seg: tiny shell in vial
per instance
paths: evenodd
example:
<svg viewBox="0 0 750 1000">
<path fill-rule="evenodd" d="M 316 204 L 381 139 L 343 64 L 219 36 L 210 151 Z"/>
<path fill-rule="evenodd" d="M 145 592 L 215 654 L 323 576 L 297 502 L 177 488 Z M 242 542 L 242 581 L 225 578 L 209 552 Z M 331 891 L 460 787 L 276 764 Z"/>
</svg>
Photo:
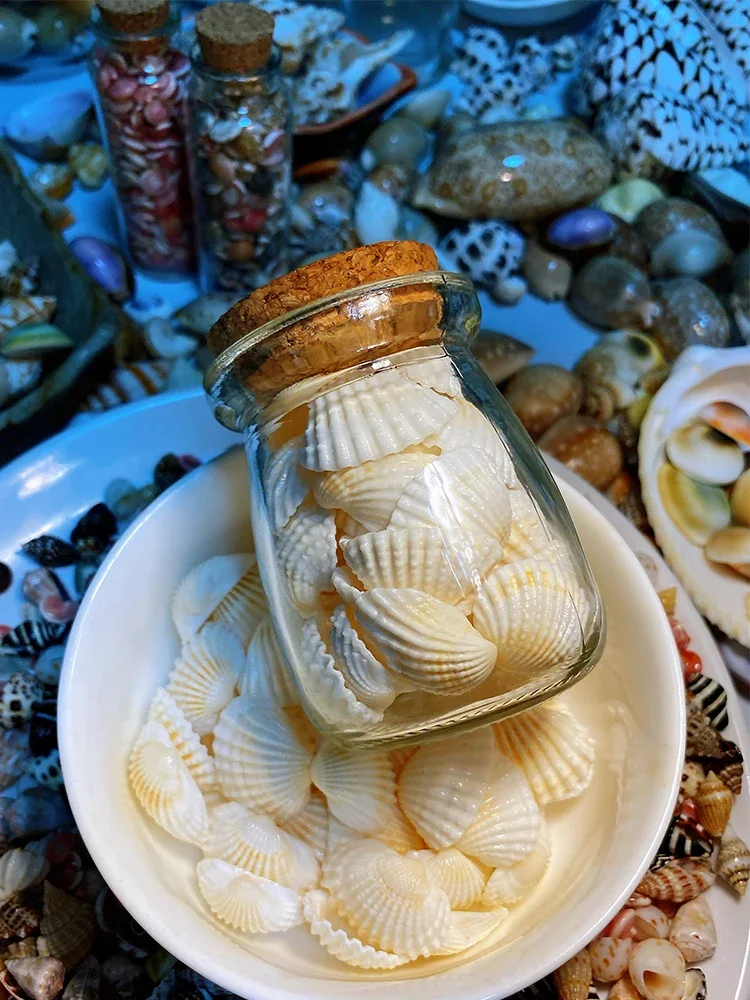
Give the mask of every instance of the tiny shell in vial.
<svg viewBox="0 0 750 1000">
<path fill-rule="evenodd" d="M 303 455 L 303 442 L 298 438 L 288 442 L 269 455 L 265 468 L 264 481 L 264 492 L 274 530 L 278 531 L 284 527 L 295 513 L 309 492 L 309 488 L 303 477 L 300 465 Z"/>
<path fill-rule="evenodd" d="M 409 962 L 409 957 L 376 949 L 358 939 L 352 929 L 344 927 L 344 922 L 331 903 L 330 894 L 324 890 L 312 890 L 306 893 L 303 903 L 304 917 L 309 922 L 311 932 L 328 952 L 346 964 L 365 969 L 392 969 Z"/>
<path fill-rule="evenodd" d="M 260 622 L 256 628 L 249 646 L 240 682 L 240 694 L 271 701 L 281 708 L 297 704 L 298 700 L 287 666 L 278 644 L 270 616 Z"/>
<path fill-rule="evenodd" d="M 395 678 L 380 661 L 365 643 L 350 620 L 345 605 L 339 605 L 333 612 L 331 616 L 330 646 L 338 669 L 343 676 L 346 684 L 360 701 L 374 710 L 382 712 L 393 702 L 400 689 Z"/>
<path fill-rule="evenodd" d="M 184 646 L 169 679 L 167 690 L 200 736 L 211 732 L 216 725 L 220 713 L 232 699 L 244 664 L 244 651 L 235 633 L 224 625 L 208 623 Z"/>
<path fill-rule="evenodd" d="M 235 555 L 216 556 L 195 567 L 183 580 L 174 595 L 172 603 L 173 620 L 181 639 L 186 642 L 210 617 L 222 601 L 243 577 L 255 564 L 255 557 L 248 552 Z"/>
<path fill-rule="evenodd" d="M 331 575 L 336 565 L 336 538 L 334 517 L 320 510 L 304 508 L 294 515 L 279 535 L 277 553 L 279 564 L 288 584 L 294 602 L 303 613 L 308 613 L 315 609 L 319 593 L 332 589 Z"/>
<path fill-rule="evenodd" d="M 476 406 L 466 400 L 462 400 L 456 413 L 440 432 L 426 439 L 425 446 L 438 448 L 445 453 L 470 446 L 478 448 L 487 453 L 502 472 L 503 479 L 508 489 L 514 489 L 519 485 L 513 461 L 507 448 L 495 427 L 487 416 Z"/>
<path fill-rule="evenodd" d="M 481 899 L 487 877 L 477 863 L 455 848 L 451 847 L 437 852 L 429 850 L 418 850 L 409 855 L 417 858 L 423 862 L 439 887 L 447 894 L 452 908 L 456 910 L 468 910 Z"/>
<path fill-rule="evenodd" d="M 375 834 L 386 825 L 396 806 L 393 772 L 386 752 L 352 752 L 341 749 L 325 742 L 314 758 L 312 766 L 312 781 L 325 794 L 330 811 L 343 823 L 360 833 Z"/>
<path fill-rule="evenodd" d="M 286 930 L 303 922 L 301 899 L 297 892 L 281 885 L 218 859 L 206 858 L 198 863 L 197 869 L 200 891 L 214 915 L 237 930 L 255 933 L 266 933 Z"/>
<path fill-rule="evenodd" d="M 359 700 L 347 686 L 334 658 L 328 650 L 315 618 L 309 618 L 301 628 L 301 651 L 305 666 L 305 674 L 301 683 L 317 710 L 329 725 L 371 727 L 381 720 L 382 713 L 375 711 Z"/>
<path fill-rule="evenodd" d="M 550 534 L 534 502 L 524 488 L 510 490 L 509 496 L 511 512 L 511 531 L 503 551 L 503 562 L 508 563 L 535 556 L 550 543 Z"/>
</svg>

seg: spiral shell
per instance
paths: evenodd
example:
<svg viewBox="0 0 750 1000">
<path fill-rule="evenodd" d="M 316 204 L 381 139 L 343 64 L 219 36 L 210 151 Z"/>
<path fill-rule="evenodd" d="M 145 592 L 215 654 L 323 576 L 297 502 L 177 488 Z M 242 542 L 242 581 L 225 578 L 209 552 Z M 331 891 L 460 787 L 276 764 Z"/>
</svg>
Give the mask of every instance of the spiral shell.
<svg viewBox="0 0 750 1000">
<path fill-rule="evenodd" d="M 347 686 L 358 700 L 378 712 L 383 712 L 394 700 L 400 689 L 395 678 L 380 661 L 365 643 L 350 620 L 345 605 L 339 605 L 331 615 L 330 646 L 337 668 L 341 673 Z"/>
<path fill-rule="evenodd" d="M 312 890 L 306 893 L 303 902 L 303 913 L 310 926 L 310 931 L 328 952 L 346 964 L 365 969 L 393 969 L 410 961 L 409 957 L 376 949 L 360 941 L 354 934 L 342 926 L 342 920 L 336 913 L 331 901 L 329 893 L 324 890 Z"/>
<path fill-rule="evenodd" d="M 709 771 L 708 775 L 699 787 L 694 799 L 698 812 L 698 819 L 711 837 L 721 837 L 724 833 L 731 814 L 734 802 L 734 797 L 732 793 L 713 771 Z"/>
<path fill-rule="evenodd" d="M 211 616 L 246 573 L 255 566 L 255 557 L 248 552 L 234 555 L 216 556 L 196 566 L 182 581 L 174 595 L 172 603 L 172 613 L 174 622 L 181 639 L 185 641 L 189 640 Z"/>
<path fill-rule="evenodd" d="M 268 507 L 272 526 L 275 531 L 281 530 L 296 512 L 309 492 L 309 487 L 304 478 L 300 465 L 303 455 L 303 443 L 300 437 L 287 442 L 269 455 L 263 474 L 264 494 Z"/>
<path fill-rule="evenodd" d="M 634 940 L 629 938 L 599 937 L 589 944 L 588 949 L 593 978 L 601 982 L 610 983 L 620 979 L 627 972 L 629 959 L 634 946 Z"/>
<path fill-rule="evenodd" d="M 332 589 L 331 575 L 336 565 L 336 533 L 334 517 L 314 508 L 301 508 L 290 520 L 278 535 L 277 557 L 280 568 L 285 578 L 293 601 L 303 614 L 314 611 L 320 592 Z"/>
<path fill-rule="evenodd" d="M 206 735 L 215 728 L 220 713 L 233 697 L 245 660 L 244 651 L 236 634 L 224 624 L 208 623 L 184 645 L 170 675 L 167 691 L 185 715 L 198 735 Z"/>
<path fill-rule="evenodd" d="M 591 963 L 587 949 L 583 949 L 553 973 L 553 979 L 557 988 L 559 1000 L 584 1000 L 588 995 L 588 991 L 592 981 L 592 972 Z"/>
<path fill-rule="evenodd" d="M 654 904 L 637 908 L 633 914 L 633 928 L 635 932 L 635 940 L 644 940 L 651 937 L 668 938 L 670 926 L 669 917 Z"/>
<path fill-rule="evenodd" d="M 507 448 L 500 435 L 488 417 L 477 407 L 465 400 L 461 400 L 456 413 L 443 428 L 440 432 L 426 439 L 425 446 L 438 448 L 444 453 L 472 447 L 478 448 L 490 456 L 494 464 L 500 469 L 503 480 L 509 489 L 514 489 L 519 485 L 513 461 Z"/>
<path fill-rule="evenodd" d="M 219 794 L 214 761 L 177 704 L 165 688 L 158 688 L 149 709 L 148 721 L 153 721 L 164 727 L 172 744 L 180 755 L 204 796 L 208 798 Z"/>
<path fill-rule="evenodd" d="M 319 861 L 325 857 L 328 834 L 329 812 L 324 796 L 314 788 L 304 808 L 282 824 L 284 830 L 311 847 Z"/>
<path fill-rule="evenodd" d="M 726 691 L 720 683 L 704 674 L 698 674 L 687 683 L 688 698 L 698 706 L 708 719 L 710 724 L 719 731 L 723 731 L 727 726 L 729 721 L 727 705 L 727 696 Z"/>
<path fill-rule="evenodd" d="M 686 973 L 686 986 L 683 1000 L 707 1000 L 707 986 L 705 973 L 699 969 L 689 969 Z"/>
<path fill-rule="evenodd" d="M 747 846 L 737 835 L 732 828 L 728 827 L 722 840 L 717 861 L 717 873 L 741 896 L 745 896 L 750 878 L 750 850 Z"/>
<path fill-rule="evenodd" d="M 346 684 L 344 676 L 338 669 L 335 659 L 329 652 L 315 619 L 311 618 L 304 622 L 301 633 L 301 651 L 306 670 L 304 685 L 311 700 L 327 723 L 342 727 L 371 727 L 382 719 L 382 712 L 375 711 L 359 700 Z"/>
<path fill-rule="evenodd" d="M 461 911 L 454 911 L 451 916 L 451 920 L 442 945 L 433 953 L 437 955 L 450 955 L 465 951 L 480 943 L 496 931 L 507 919 L 508 911 L 502 907 L 489 912 Z"/>
<path fill-rule="evenodd" d="M 224 922 L 242 932 L 263 933 L 287 930 L 303 921 L 301 898 L 296 891 L 218 859 L 206 858 L 198 863 L 197 872 L 200 891 L 214 915 Z"/>
<path fill-rule="evenodd" d="M 387 752 L 347 751 L 325 742 L 313 760 L 311 773 L 314 784 L 325 794 L 331 813 L 348 826 L 362 833 L 373 834 L 384 827 L 395 809 L 394 779 Z"/>
<path fill-rule="evenodd" d="M 285 661 L 278 644 L 271 617 L 267 616 L 257 626 L 249 645 L 240 681 L 240 694 L 252 699 L 269 700 L 281 708 L 297 704 L 298 698 Z"/>
<path fill-rule="evenodd" d="M 636 891 L 653 899 L 682 903 L 695 898 L 715 883 L 716 876 L 707 864 L 699 860 L 681 859 L 668 862 L 657 870 L 648 872 L 640 882 Z"/>
<path fill-rule="evenodd" d="M 489 877 L 482 896 L 482 906 L 492 909 L 516 903 L 527 897 L 530 892 L 543 878 L 549 866 L 551 853 L 549 839 L 543 820 L 541 830 L 536 843 L 527 856 L 510 867 L 496 868 Z"/>
<path fill-rule="evenodd" d="M 55 958 L 62 962 L 67 970 L 74 966 L 90 951 L 94 941 L 96 926 L 92 906 L 66 893 L 45 881 L 43 909 L 37 946 L 38 956 Z"/>
<path fill-rule="evenodd" d="M 408 856 L 417 858 L 423 862 L 439 888 L 446 893 L 453 910 L 468 910 L 481 899 L 486 881 L 486 876 L 478 864 L 455 848 L 447 848 L 440 851 L 422 850 L 411 852 Z"/>
<path fill-rule="evenodd" d="M 634 985 L 645 1000 L 682 1000 L 685 988 L 685 962 L 679 950 L 672 944 L 664 939 L 652 938 L 638 944 L 634 948 L 629 961 L 629 974 Z"/>
<path fill-rule="evenodd" d="M 687 902 L 678 909 L 669 932 L 669 940 L 681 953 L 687 964 L 693 964 L 713 955 L 717 946 L 717 930 L 707 901 L 703 895 Z"/>
</svg>

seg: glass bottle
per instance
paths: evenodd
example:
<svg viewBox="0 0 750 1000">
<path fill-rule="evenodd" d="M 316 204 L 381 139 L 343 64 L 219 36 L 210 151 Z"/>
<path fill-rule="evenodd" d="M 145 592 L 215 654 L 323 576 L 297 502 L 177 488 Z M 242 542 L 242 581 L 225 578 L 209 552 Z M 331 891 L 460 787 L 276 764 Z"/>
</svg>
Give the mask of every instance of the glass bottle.
<svg viewBox="0 0 750 1000">
<path fill-rule="evenodd" d="M 291 121 L 287 89 L 281 72 L 279 52 L 272 47 L 273 17 L 249 5 L 218 3 L 201 11 L 196 18 L 197 44 L 193 52 L 194 75 L 190 87 L 191 157 L 198 223 L 201 284 L 204 290 L 252 290 L 286 271 L 291 173 Z"/>
<path fill-rule="evenodd" d="M 307 714 L 320 731 L 342 744 L 374 747 L 444 736 L 503 718 L 558 693 L 585 675 L 599 658 L 603 640 L 603 613 L 600 598 L 563 500 L 537 449 L 469 351 L 481 316 L 474 288 L 465 277 L 438 271 L 435 255 L 426 245 L 405 242 L 369 245 L 305 266 L 239 302 L 210 331 L 209 346 L 218 355 L 204 382 L 219 421 L 244 433 L 257 557 L 278 640 Z"/>
<path fill-rule="evenodd" d="M 120 224 L 133 265 L 156 277 L 183 277 L 194 268 L 193 214 L 186 144 L 187 116 L 187 82 L 191 64 L 178 46 L 179 16 L 166 0 L 100 0 L 92 16 L 96 39 L 90 55 L 90 68 L 96 91 L 101 128 L 110 161 L 111 174 L 117 195 Z"/>
</svg>

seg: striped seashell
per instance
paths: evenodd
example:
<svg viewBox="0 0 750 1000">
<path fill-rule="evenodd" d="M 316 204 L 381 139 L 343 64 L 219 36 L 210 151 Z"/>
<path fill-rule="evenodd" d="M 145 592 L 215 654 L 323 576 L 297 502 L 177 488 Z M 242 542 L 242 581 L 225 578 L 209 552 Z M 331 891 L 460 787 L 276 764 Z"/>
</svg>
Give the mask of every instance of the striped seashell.
<svg viewBox="0 0 750 1000">
<path fill-rule="evenodd" d="M 0 939 L 5 940 L 18 938 L 27 939 L 38 931 L 41 919 L 41 913 L 33 906 L 24 902 L 20 894 L 15 894 L 4 901 L 0 907 Z"/>
<path fill-rule="evenodd" d="M 641 995 L 634 985 L 629 974 L 626 974 L 614 984 L 609 994 L 609 1000 L 642 1000 Z"/>
<path fill-rule="evenodd" d="M 263 482 L 265 499 L 274 531 L 280 531 L 296 512 L 309 492 L 309 488 L 300 465 L 303 455 L 303 442 L 301 438 L 295 438 L 281 446 L 278 450 L 270 452 L 263 471 Z"/>
<path fill-rule="evenodd" d="M 329 642 L 336 666 L 342 675 L 347 686 L 358 700 L 377 712 L 381 713 L 392 703 L 399 692 L 404 689 L 365 643 L 350 620 L 345 605 L 339 605 L 332 614 Z"/>
<path fill-rule="evenodd" d="M 548 529 L 532 498 L 524 488 L 512 489 L 509 497 L 511 512 L 511 531 L 503 551 L 503 562 L 510 563 L 536 556 L 550 543 L 551 537 Z"/>
<path fill-rule="evenodd" d="M 658 906 L 650 905 L 636 909 L 632 915 L 634 940 L 639 941 L 652 937 L 667 938 L 669 933 L 670 925 L 669 917 Z"/>
<path fill-rule="evenodd" d="M 184 645 L 171 673 L 166 690 L 183 712 L 199 736 L 208 735 L 215 728 L 220 713 L 232 699 L 244 666 L 245 657 L 243 648 L 235 632 L 224 624 L 208 623 Z"/>
<path fill-rule="evenodd" d="M 386 752 L 347 751 L 325 742 L 313 759 L 311 772 L 313 783 L 325 794 L 330 812 L 344 824 L 361 833 L 375 834 L 386 825 L 396 807 L 393 772 Z"/>
<path fill-rule="evenodd" d="M 313 399 L 309 406 L 309 417 L 305 435 L 304 466 L 315 471 L 337 470 L 354 466 L 400 452 L 410 446 L 419 444 L 442 428 L 456 411 L 456 402 L 431 390 L 418 385 L 393 370 L 384 370 L 336 388 Z"/>
<path fill-rule="evenodd" d="M 281 824 L 284 830 L 311 847 L 317 859 L 321 862 L 325 855 L 328 834 L 329 812 L 324 796 L 314 788 L 306 805 L 302 810 Z"/>
<path fill-rule="evenodd" d="M 634 941 L 630 938 L 619 938 L 604 936 L 596 939 L 589 944 L 588 951 L 593 978 L 604 983 L 611 983 L 617 981 L 627 972 L 629 959 L 634 946 Z"/>
<path fill-rule="evenodd" d="M 688 698 L 698 705 L 714 728 L 722 732 L 727 726 L 729 721 L 726 690 L 719 682 L 703 674 L 696 674 L 687 684 Z"/>
<path fill-rule="evenodd" d="M 731 827 L 728 827 L 722 840 L 718 856 L 716 869 L 719 876 L 727 882 L 741 896 L 745 896 L 750 878 L 750 850 L 747 846 Z"/>
<path fill-rule="evenodd" d="M 217 556 L 203 562 L 194 568 L 181 582 L 172 599 L 172 615 L 175 626 L 182 641 L 188 641 L 205 623 L 216 610 L 224 599 L 239 582 L 255 565 L 255 556 L 249 552 L 232 555 Z"/>
<path fill-rule="evenodd" d="M 467 910 L 480 901 L 488 877 L 477 863 L 455 848 L 447 848 L 440 851 L 420 850 L 410 852 L 409 857 L 415 857 L 422 861 L 435 882 L 446 894 L 453 910 Z"/>
<path fill-rule="evenodd" d="M 683 770 L 680 787 L 680 794 L 682 798 L 692 799 L 697 791 L 698 787 L 706 777 L 706 769 L 699 763 L 694 761 L 686 760 L 683 766 Z"/>
<path fill-rule="evenodd" d="M 559 1000 L 585 1000 L 592 981 L 592 972 L 588 949 L 584 949 L 565 963 L 553 973 L 553 979 L 557 988 Z"/>
<path fill-rule="evenodd" d="M 502 907 L 489 912 L 461 911 L 454 911 L 451 916 L 451 920 L 441 946 L 432 953 L 436 955 L 453 955 L 467 950 L 484 941 L 504 924 L 508 915 L 508 911 Z"/>
<path fill-rule="evenodd" d="M 94 393 L 87 397 L 80 409 L 84 412 L 92 412 L 97 413 L 111 409 L 126 403 L 146 398 L 158 394 L 164 388 L 171 366 L 169 362 L 161 360 L 137 361 L 116 368 L 109 377 L 109 381 L 98 386 Z"/>
<path fill-rule="evenodd" d="M 214 915 L 228 925 L 242 932 L 265 933 L 287 930 L 303 922 L 301 898 L 296 891 L 218 859 L 206 858 L 198 863 L 197 872 L 200 891 Z"/>
<path fill-rule="evenodd" d="M 6 851 L 0 858 L 0 903 L 3 903 L 10 898 L 43 880 L 49 870 L 49 863 L 43 854 L 39 854 L 19 848 L 13 848 Z"/>
<path fill-rule="evenodd" d="M 346 684 L 344 676 L 338 668 L 335 659 L 329 652 L 315 619 L 311 618 L 304 622 L 301 632 L 301 650 L 305 667 L 304 688 L 311 702 L 327 724 L 341 728 L 369 728 L 377 724 L 382 718 L 382 713 L 371 708 L 359 700 Z"/>
<path fill-rule="evenodd" d="M 281 708 L 298 704 L 298 697 L 275 633 L 272 618 L 268 615 L 257 626 L 249 645 L 239 685 L 240 694 L 247 696 L 251 699 L 258 698 L 270 701 Z"/>
<path fill-rule="evenodd" d="M 705 973 L 700 969 L 690 969 L 686 971 L 686 985 L 683 1000 L 707 1000 L 707 986 Z"/>
<path fill-rule="evenodd" d="M 716 877 L 706 862 L 692 859 L 671 860 L 656 871 L 649 871 L 640 882 L 636 891 L 654 899 L 682 903 L 694 898 L 714 884 Z"/>
<path fill-rule="evenodd" d="M 533 888 L 541 881 L 549 867 L 551 852 L 548 832 L 543 819 L 542 826 L 536 843 L 529 854 L 519 862 L 507 868 L 495 868 L 487 881 L 482 898 L 482 904 L 485 908 L 494 909 L 500 906 L 511 905 L 525 899 Z"/>
<path fill-rule="evenodd" d="M 743 763 L 741 761 L 728 764 L 718 770 L 718 776 L 735 795 L 741 795 L 744 773 Z"/>
<path fill-rule="evenodd" d="M 209 797 L 217 794 L 218 790 L 214 761 L 179 707 L 165 688 L 158 688 L 149 709 L 148 719 L 164 727 L 172 744 L 178 752 L 204 796 Z"/>
<path fill-rule="evenodd" d="M 51 957 L 60 960 L 67 970 L 78 963 L 90 951 L 94 941 L 96 926 L 92 906 L 66 893 L 45 881 L 42 918 L 40 925 L 40 935 L 37 939 L 37 949 L 40 957 Z"/>
<path fill-rule="evenodd" d="M 69 623 L 61 624 L 55 624 L 39 619 L 29 619 L 23 621 L 8 632 L 0 639 L 0 650 L 3 655 L 35 656 L 48 648 L 61 642 L 70 627 Z"/>
<path fill-rule="evenodd" d="M 652 938 L 636 944 L 630 956 L 628 970 L 632 983 L 645 1000 L 683 1000 L 685 985 L 685 961 L 678 949 L 666 939 Z"/>
<path fill-rule="evenodd" d="M 324 890 L 311 890 L 306 893 L 303 902 L 303 912 L 312 933 L 329 953 L 346 964 L 362 969 L 392 969 L 411 961 L 408 957 L 376 949 L 360 940 L 351 928 L 347 928 L 332 904 L 330 894 Z"/>
<path fill-rule="evenodd" d="M 426 845 L 422 838 L 400 808 L 396 806 L 385 825 L 373 837 L 402 854 L 412 851 L 419 851 L 424 849 Z"/>
<path fill-rule="evenodd" d="M 457 374 L 453 361 L 447 356 L 433 358 L 423 361 L 415 361 L 401 366 L 397 371 L 402 375 L 421 386 L 432 389 L 441 394 L 463 401 L 462 381 Z"/>
<path fill-rule="evenodd" d="M 699 787 L 695 797 L 695 802 L 698 812 L 698 819 L 710 836 L 715 837 L 721 837 L 724 833 L 730 817 L 734 803 L 734 797 L 732 793 L 716 775 L 713 771 L 709 771 L 708 775 Z"/>
<path fill-rule="evenodd" d="M 710 855 L 713 849 L 711 842 L 688 832 L 675 820 L 671 824 L 659 848 L 659 853 L 669 858 L 692 857 L 704 857 Z"/>
<path fill-rule="evenodd" d="M 687 964 L 693 964 L 713 955 L 718 943 L 716 926 L 707 901 L 703 895 L 680 906 L 675 915 L 669 933 L 669 940 L 681 953 Z"/>
<path fill-rule="evenodd" d="M 425 446 L 438 448 L 445 453 L 468 447 L 477 447 L 490 456 L 493 462 L 501 471 L 503 480 L 509 489 L 517 489 L 518 480 L 513 461 L 503 439 L 488 417 L 477 407 L 465 400 L 461 400 L 456 413 L 440 432 L 426 439 Z"/>
<path fill-rule="evenodd" d="M 333 516 L 314 508 L 302 508 L 290 520 L 278 535 L 277 558 L 294 604 L 304 613 L 309 613 L 315 609 L 320 592 L 332 589 L 331 575 L 337 562 L 335 523 Z"/>
</svg>

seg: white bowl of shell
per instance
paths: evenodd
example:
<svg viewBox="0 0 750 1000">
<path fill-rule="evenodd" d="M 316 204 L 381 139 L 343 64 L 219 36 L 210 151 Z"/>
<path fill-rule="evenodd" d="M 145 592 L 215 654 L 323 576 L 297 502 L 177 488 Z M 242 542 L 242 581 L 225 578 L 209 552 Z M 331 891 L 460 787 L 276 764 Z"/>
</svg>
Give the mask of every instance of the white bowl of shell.
<svg viewBox="0 0 750 1000">
<path fill-rule="evenodd" d="M 661 605 L 637 560 L 601 515 L 578 492 L 560 484 L 602 595 L 608 619 L 607 647 L 597 668 L 564 694 L 510 720 L 417 748 L 375 751 L 340 750 L 318 738 L 280 674 L 254 556 L 244 452 L 235 448 L 165 493 L 121 539 L 86 596 L 67 648 L 59 699 L 59 739 L 68 793 L 81 833 L 103 876 L 136 920 L 163 946 L 198 972 L 248 1000 L 373 997 L 386 999 L 475 1000 L 510 996 L 570 959 L 611 920 L 635 888 L 665 833 L 680 781 L 685 734 L 683 682 L 676 648 Z M 227 611 L 260 617 L 247 649 L 231 625 Z"/>
</svg>

